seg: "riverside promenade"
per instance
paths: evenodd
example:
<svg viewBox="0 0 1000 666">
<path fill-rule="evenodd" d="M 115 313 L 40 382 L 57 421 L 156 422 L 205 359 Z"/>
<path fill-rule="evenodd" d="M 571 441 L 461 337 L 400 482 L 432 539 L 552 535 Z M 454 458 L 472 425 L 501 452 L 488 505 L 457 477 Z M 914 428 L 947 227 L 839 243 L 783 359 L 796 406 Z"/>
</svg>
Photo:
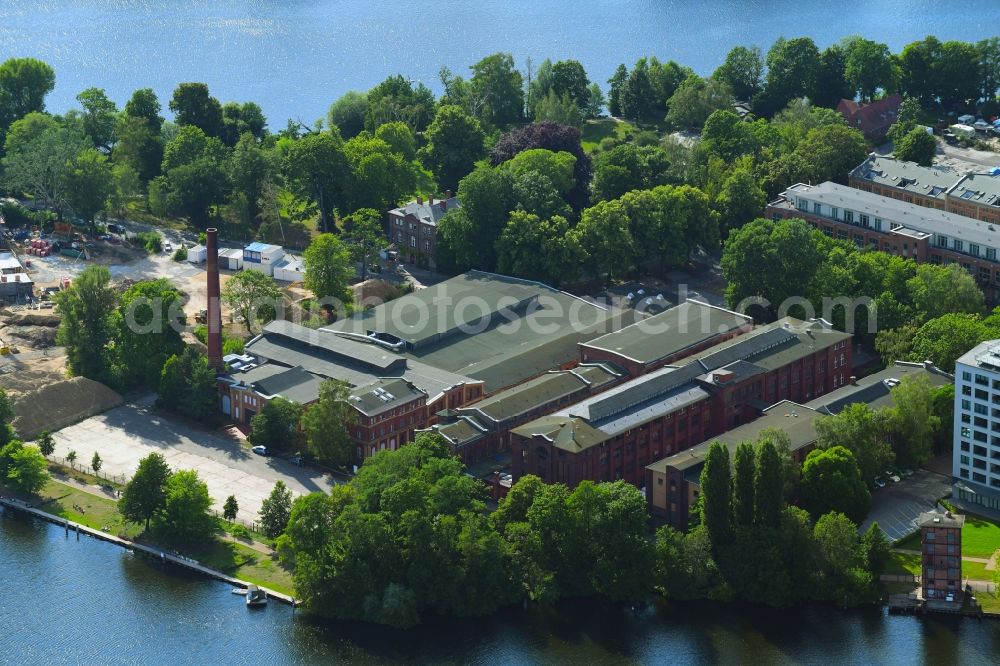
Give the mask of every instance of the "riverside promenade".
<svg viewBox="0 0 1000 666">
<path fill-rule="evenodd" d="M 112 543 L 162 562 L 177 565 L 235 586 L 246 589 L 251 583 L 227 575 L 203 565 L 195 560 L 110 534 L 45 512 L 19 499 L 0 496 L 0 505 L 22 512 L 63 527 L 68 535 L 70 531 L 76 532 L 78 537 L 82 534 L 101 540 Z M 295 598 L 259 585 L 269 597 L 295 607 L 296 603 Z"/>
</svg>

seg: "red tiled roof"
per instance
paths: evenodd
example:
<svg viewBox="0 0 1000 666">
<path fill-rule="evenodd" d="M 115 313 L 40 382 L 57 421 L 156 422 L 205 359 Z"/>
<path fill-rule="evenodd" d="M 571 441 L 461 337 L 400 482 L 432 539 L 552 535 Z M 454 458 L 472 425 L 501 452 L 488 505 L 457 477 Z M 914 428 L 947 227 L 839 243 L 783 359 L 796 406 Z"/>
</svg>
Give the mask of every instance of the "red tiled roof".
<svg viewBox="0 0 1000 666">
<path fill-rule="evenodd" d="M 845 118 L 851 127 L 861 130 L 867 139 L 880 138 L 897 118 L 902 99 L 900 95 L 892 95 L 868 104 L 860 104 L 854 100 L 842 99 L 838 105 L 837 109 Z"/>
</svg>

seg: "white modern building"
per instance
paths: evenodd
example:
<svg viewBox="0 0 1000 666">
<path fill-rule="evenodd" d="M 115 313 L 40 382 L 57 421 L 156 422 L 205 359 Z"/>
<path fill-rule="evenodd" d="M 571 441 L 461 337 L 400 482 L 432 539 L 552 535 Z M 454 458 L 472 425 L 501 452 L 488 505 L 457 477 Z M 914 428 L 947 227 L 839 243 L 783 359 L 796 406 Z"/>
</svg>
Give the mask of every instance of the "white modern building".
<svg viewBox="0 0 1000 666">
<path fill-rule="evenodd" d="M 273 265 L 273 276 L 275 280 L 290 282 L 295 282 L 304 280 L 305 276 L 305 267 L 302 258 L 287 254 Z"/>
<path fill-rule="evenodd" d="M 194 264 L 204 263 L 207 258 L 207 248 L 201 244 L 197 244 L 187 250 L 187 261 Z"/>
<path fill-rule="evenodd" d="M 955 369 L 955 386 L 953 470 L 955 496 L 964 502 L 978 504 L 1000 511 L 1000 340 L 992 340 L 980 344 L 958 359 Z"/>
<path fill-rule="evenodd" d="M 274 265 L 284 256 L 285 252 L 281 246 L 257 242 L 254 242 L 244 248 L 243 253 L 243 270 L 260 270 L 269 276 L 273 275 Z"/>
</svg>

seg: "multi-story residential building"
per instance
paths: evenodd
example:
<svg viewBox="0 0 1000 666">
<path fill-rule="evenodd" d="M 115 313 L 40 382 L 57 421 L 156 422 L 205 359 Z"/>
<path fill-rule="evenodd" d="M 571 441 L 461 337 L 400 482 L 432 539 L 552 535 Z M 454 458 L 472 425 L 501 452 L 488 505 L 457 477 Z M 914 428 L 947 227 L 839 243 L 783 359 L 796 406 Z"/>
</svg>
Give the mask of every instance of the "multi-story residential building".
<svg viewBox="0 0 1000 666">
<path fill-rule="evenodd" d="M 925 600 L 954 602 L 961 604 L 963 595 L 962 578 L 962 541 L 961 534 L 966 516 L 948 513 L 927 512 L 920 515 L 918 522 L 921 532 L 921 581 L 922 595 Z"/>
<path fill-rule="evenodd" d="M 959 264 L 974 276 L 990 301 L 995 302 L 1000 296 L 1000 266 L 997 256 L 1000 245 L 1000 229 L 992 224 L 941 210 L 929 208 L 829 182 L 817 185 L 797 184 L 790 187 L 778 199 L 767 206 L 766 212 L 772 219 L 801 218 L 831 237 L 854 242 L 860 247 L 879 250 L 921 262 L 940 264 Z"/>
<path fill-rule="evenodd" d="M 419 195 L 415 200 L 388 212 L 389 224 L 388 236 L 391 242 L 395 243 L 397 250 L 404 261 L 433 269 L 436 265 L 435 260 L 437 225 L 439 221 L 447 212 L 460 207 L 460 201 L 449 190 L 444 198 L 436 200 L 430 196 L 426 201 Z"/>
<path fill-rule="evenodd" d="M 739 442 L 756 440 L 767 431 L 779 430 L 787 436 L 792 456 L 800 463 L 817 444 L 818 434 L 814 423 L 825 415 L 837 414 L 849 404 L 864 403 L 875 409 L 894 405 L 890 390 L 908 377 L 924 374 L 935 387 L 951 383 L 953 377 L 930 364 L 897 362 L 889 368 L 859 380 L 850 380 L 848 384 L 807 402 L 784 399 L 765 409 L 760 418 L 725 432 L 710 436 L 695 446 L 658 460 L 646 466 L 645 487 L 649 512 L 655 522 L 666 523 L 683 530 L 687 528 L 691 508 L 695 505 L 700 489 L 700 476 L 708 450 L 713 442 L 722 443 L 730 449 L 731 459 Z"/>
<path fill-rule="evenodd" d="M 964 502 L 980 504 L 995 510 L 1000 509 L 1000 339 L 979 344 L 957 360 L 955 368 L 955 388 L 953 456 L 954 495 Z"/>
<path fill-rule="evenodd" d="M 848 182 L 851 187 L 898 200 L 940 210 L 947 210 L 947 191 L 955 185 L 961 176 L 958 172 L 944 166 L 925 167 L 913 162 L 901 161 L 889 156 L 872 153 L 867 159 L 851 171 Z"/>
<path fill-rule="evenodd" d="M 702 302 L 687 300 L 677 306 L 608 334 L 579 344 L 581 361 L 586 362 L 607 361 L 625 369 L 631 378 L 639 376 L 751 330 L 753 321 L 751 317 Z"/>
<path fill-rule="evenodd" d="M 827 323 L 816 320 L 808 322 L 785 318 L 689 356 L 681 366 L 666 366 L 551 414 L 511 430 L 512 472 L 515 480 L 526 474 L 536 474 L 546 481 L 575 485 L 583 480 L 603 481 L 623 479 L 640 486 L 645 482 L 645 466 L 664 456 L 669 456 L 757 417 L 763 408 L 784 399 L 804 402 L 845 384 L 850 377 L 851 357 L 850 335 L 832 329 Z"/>
<path fill-rule="evenodd" d="M 945 166 L 924 167 L 912 162 L 899 161 L 892 157 L 872 154 L 849 175 L 849 184 L 853 187 L 902 201 L 949 212 L 993 224 L 1000 224 L 1000 174 L 994 172 L 961 174 Z"/>
</svg>

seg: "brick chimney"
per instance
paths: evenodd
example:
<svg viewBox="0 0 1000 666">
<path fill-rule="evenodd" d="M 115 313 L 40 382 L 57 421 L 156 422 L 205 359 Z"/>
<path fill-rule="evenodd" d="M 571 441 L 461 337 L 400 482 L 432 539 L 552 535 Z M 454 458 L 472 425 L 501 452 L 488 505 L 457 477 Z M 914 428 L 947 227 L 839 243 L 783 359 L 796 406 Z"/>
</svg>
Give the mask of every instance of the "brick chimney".
<svg viewBox="0 0 1000 666">
<path fill-rule="evenodd" d="M 428 205 L 432 207 L 434 204 L 434 199 L 433 195 L 430 195 L 428 198 Z"/>
<path fill-rule="evenodd" d="M 439 203 L 441 210 L 446 212 L 447 210 L 447 199 L 443 199 L 439 201 Z"/>
<path fill-rule="evenodd" d="M 210 365 L 218 371 L 223 371 L 222 351 L 220 287 L 218 264 L 218 233 L 216 228 L 209 228 L 206 232 L 207 238 L 206 242 L 207 256 L 206 263 L 207 285 L 207 336 L 208 358 Z"/>
<path fill-rule="evenodd" d="M 446 193 L 445 198 L 449 200 L 453 197 L 453 194 L 451 190 L 447 190 Z"/>
<path fill-rule="evenodd" d="M 416 198 L 416 201 L 418 205 L 423 205 L 423 200 L 422 196 L 418 195 Z"/>
</svg>

